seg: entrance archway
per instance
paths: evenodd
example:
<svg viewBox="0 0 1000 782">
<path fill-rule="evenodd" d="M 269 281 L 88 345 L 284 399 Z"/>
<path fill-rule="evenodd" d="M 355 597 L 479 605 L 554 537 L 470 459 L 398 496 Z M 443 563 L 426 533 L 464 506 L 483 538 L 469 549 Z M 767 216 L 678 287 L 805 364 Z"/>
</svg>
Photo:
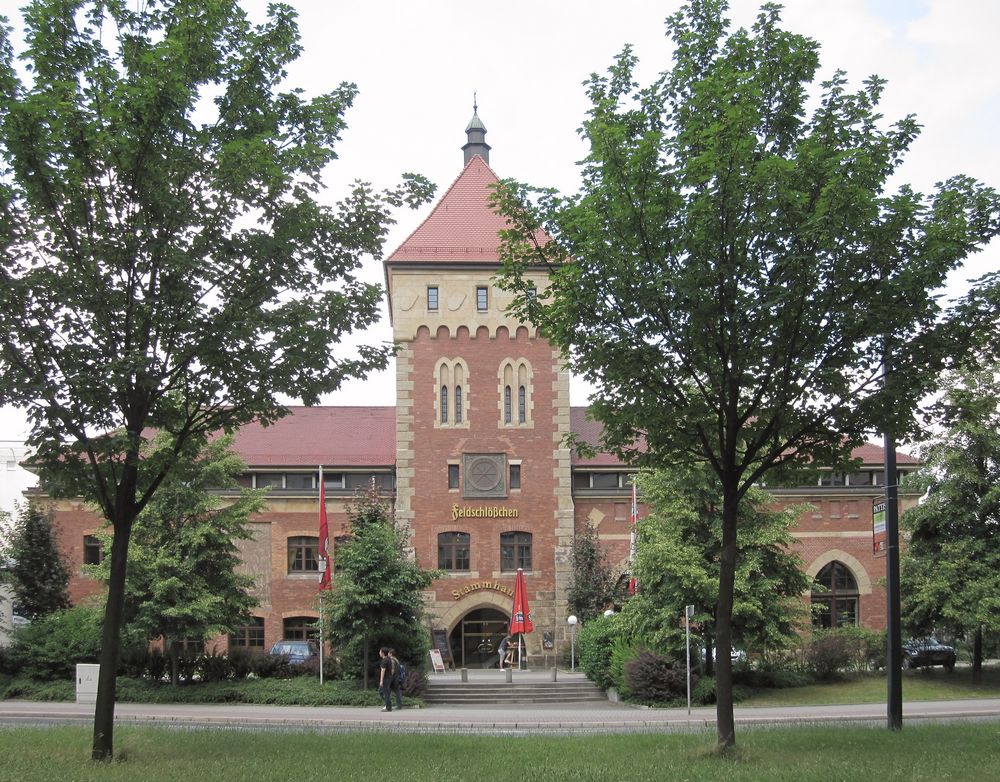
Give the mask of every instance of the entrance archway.
<svg viewBox="0 0 1000 782">
<path fill-rule="evenodd" d="M 499 654 L 497 650 L 500 642 L 507 633 L 510 618 L 502 610 L 486 607 L 471 610 L 457 622 L 450 635 L 449 642 L 456 665 L 465 668 L 486 668 L 499 666 Z"/>
</svg>

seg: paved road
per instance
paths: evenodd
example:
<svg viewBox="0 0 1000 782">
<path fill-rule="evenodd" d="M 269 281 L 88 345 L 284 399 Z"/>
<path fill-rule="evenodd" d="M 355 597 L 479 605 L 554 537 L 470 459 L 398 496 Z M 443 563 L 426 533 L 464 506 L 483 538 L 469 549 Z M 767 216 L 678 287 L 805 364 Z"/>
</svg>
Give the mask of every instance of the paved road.
<svg viewBox="0 0 1000 782">
<path fill-rule="evenodd" d="M 464 705 L 439 705 L 382 713 L 376 708 L 215 705 L 117 704 L 115 717 L 119 725 L 138 724 L 171 727 L 213 727 L 249 730 L 308 730 L 334 732 L 373 731 L 518 735 L 679 731 L 715 729 L 714 707 L 695 707 L 689 717 L 686 709 L 649 709 L 595 701 L 587 704 L 470 706 Z M 789 725 L 815 723 L 852 723 L 885 725 L 887 712 L 883 704 L 785 708 L 736 708 L 736 722 L 741 725 Z M 26 701 L 0 701 L 0 724 L 91 724 L 94 706 L 71 703 L 45 703 Z M 904 704 L 904 722 L 921 720 L 949 721 L 963 719 L 1000 721 L 1000 698 Z"/>
</svg>

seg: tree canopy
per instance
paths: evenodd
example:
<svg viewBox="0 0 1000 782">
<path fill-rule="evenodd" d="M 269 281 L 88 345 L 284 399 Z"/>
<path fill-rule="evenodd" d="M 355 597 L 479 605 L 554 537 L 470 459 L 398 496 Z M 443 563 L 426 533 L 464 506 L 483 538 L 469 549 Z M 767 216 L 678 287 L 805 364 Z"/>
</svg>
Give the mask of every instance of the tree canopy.
<svg viewBox="0 0 1000 782">
<path fill-rule="evenodd" d="M 997 234 L 1000 197 L 968 176 L 948 177 L 930 195 L 888 185 L 920 130 L 912 115 L 889 124 L 878 112 L 886 82 L 873 75 L 854 91 L 839 70 L 810 93 L 819 64 L 818 43 L 781 28 L 779 6 L 765 4 L 752 28 L 730 31 L 724 0 L 693 0 L 666 21 L 673 47 L 673 66 L 644 88 L 635 81 L 636 58 L 627 46 L 605 75 L 595 74 L 585 83 L 591 106 L 581 131 L 589 146 L 579 192 L 568 195 L 509 182 L 497 190 L 496 205 L 511 220 L 500 283 L 517 293 L 512 311 L 532 323 L 565 353 L 570 369 L 595 385 L 591 411 L 604 425 L 604 446 L 643 465 L 705 462 L 719 477 L 722 495 L 722 537 L 718 624 L 717 730 L 720 748 L 735 745 L 729 657 L 739 503 L 772 470 L 811 462 L 838 467 L 870 431 L 910 432 L 914 403 L 925 393 L 951 349 L 937 326 L 941 312 L 934 292 L 965 257 Z M 529 270 L 549 269 L 549 286 L 535 293 Z M 882 383 L 883 351 L 894 373 L 891 392 Z"/>
<path fill-rule="evenodd" d="M 606 553 L 601 546 L 596 528 L 589 521 L 584 529 L 575 535 L 570 554 L 572 565 L 572 574 L 567 595 L 568 611 L 584 623 L 603 614 L 606 609 L 622 602 L 627 595 L 623 577 L 608 562 Z"/>
<path fill-rule="evenodd" d="M 257 600 L 252 596 L 253 578 L 242 573 L 238 541 L 250 539 L 249 517 L 263 507 L 263 492 L 240 487 L 236 500 L 219 496 L 219 490 L 235 490 L 237 476 L 246 471 L 243 462 L 231 451 L 232 437 L 224 437 L 212 441 L 201 452 L 179 462 L 135 522 L 127 572 L 124 622 L 128 630 L 141 635 L 144 640 L 161 638 L 173 663 L 172 677 L 177 681 L 176 642 L 184 639 L 205 640 L 213 635 L 230 632 L 247 621 Z M 95 567 L 96 575 L 106 581 L 110 571 L 107 559 Z M 151 443 L 151 448 L 172 448 L 169 438 L 162 435 Z"/>
<path fill-rule="evenodd" d="M 721 493 L 716 475 L 702 465 L 691 469 L 673 468 L 641 473 L 637 479 L 650 514 L 641 520 L 635 569 L 641 590 L 623 609 L 635 634 L 667 648 L 682 648 L 684 634 L 680 620 L 687 605 L 696 606 L 693 618 L 707 651 L 714 648 L 722 536 Z M 785 647 L 808 620 L 808 612 L 801 595 L 810 588 L 811 580 L 803 571 L 801 557 L 793 550 L 795 541 L 790 532 L 803 508 L 794 506 L 772 511 L 774 498 L 762 489 L 753 489 L 739 507 L 738 552 L 733 611 L 733 640 L 745 650 L 763 652 Z"/>
<path fill-rule="evenodd" d="M 18 614 L 33 620 L 70 607 L 68 588 L 70 573 L 57 544 L 52 514 L 31 502 L 20 507 L 11 527 L 3 532 L 3 543 L 0 555 L 3 559 L 3 578 L 11 585 Z"/>
<path fill-rule="evenodd" d="M 424 179 L 407 174 L 399 187 L 380 191 L 361 181 L 334 205 L 321 200 L 323 173 L 332 160 L 357 88 L 347 82 L 314 97 L 286 85 L 286 68 L 301 52 L 294 10 L 286 4 L 270 4 L 265 22 L 253 24 L 235 0 L 152 0 L 137 5 L 121 0 L 33 0 L 25 9 L 25 46 L 17 68 L 8 26 L 0 23 L 0 244 L 0 403 L 25 407 L 32 427 L 29 440 L 43 489 L 53 495 L 82 497 L 98 506 L 113 527 L 114 538 L 93 747 L 95 760 L 113 755 L 113 696 L 130 528 L 172 469 L 176 454 L 212 432 L 279 418 L 287 397 L 311 404 L 349 378 L 386 365 L 392 346 L 369 346 L 337 354 L 338 343 L 378 319 L 381 288 L 358 277 L 363 258 L 380 255 L 393 208 L 425 202 L 433 189 Z M 171 434 L 175 450 L 144 453 L 143 446 L 153 429 Z"/>
<path fill-rule="evenodd" d="M 351 524 L 350 538 L 336 547 L 332 592 L 324 595 L 328 603 L 329 639 L 346 647 L 361 639 L 361 660 L 363 680 L 367 688 L 373 639 L 401 649 L 419 648 L 428 644 L 427 632 L 421 621 L 424 612 L 421 592 L 429 587 L 436 572 L 423 570 L 406 556 L 404 533 L 396 527 L 388 504 L 380 498 L 374 482 L 371 487 L 358 493 L 348 512 Z"/>
<path fill-rule="evenodd" d="M 922 466 L 915 479 L 928 489 L 923 501 L 903 514 L 902 524 L 911 533 L 901 560 L 902 608 L 904 622 L 913 633 L 926 634 L 936 630 L 973 637 L 973 675 L 981 678 L 983 632 L 1000 632 L 1000 400 L 1000 381 L 995 364 L 951 374 L 944 395 L 935 406 L 942 432 L 921 451 Z"/>
</svg>

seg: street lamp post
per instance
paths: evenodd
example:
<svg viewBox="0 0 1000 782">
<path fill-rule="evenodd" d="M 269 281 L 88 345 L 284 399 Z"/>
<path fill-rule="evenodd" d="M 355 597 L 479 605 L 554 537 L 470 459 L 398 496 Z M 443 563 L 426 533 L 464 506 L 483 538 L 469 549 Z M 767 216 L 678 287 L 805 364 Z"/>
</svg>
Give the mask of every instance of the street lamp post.
<svg viewBox="0 0 1000 782">
<path fill-rule="evenodd" d="M 570 628 L 571 642 L 571 671 L 575 672 L 575 630 L 578 620 L 575 615 L 571 615 L 567 618 L 567 622 Z"/>
</svg>

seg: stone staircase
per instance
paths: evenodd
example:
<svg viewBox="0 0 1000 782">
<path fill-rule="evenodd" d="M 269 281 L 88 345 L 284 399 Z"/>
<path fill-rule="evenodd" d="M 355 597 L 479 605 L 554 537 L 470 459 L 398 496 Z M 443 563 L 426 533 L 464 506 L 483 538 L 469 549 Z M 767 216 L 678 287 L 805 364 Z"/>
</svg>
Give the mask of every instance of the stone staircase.
<svg viewBox="0 0 1000 782">
<path fill-rule="evenodd" d="M 453 679 L 435 681 L 433 676 L 428 682 L 428 686 L 422 697 L 427 703 L 452 704 L 553 704 L 607 701 L 607 697 L 601 689 L 588 680 L 575 678 L 571 680 L 554 681 L 537 678 L 508 682 L 501 679 L 464 681 Z"/>
</svg>

